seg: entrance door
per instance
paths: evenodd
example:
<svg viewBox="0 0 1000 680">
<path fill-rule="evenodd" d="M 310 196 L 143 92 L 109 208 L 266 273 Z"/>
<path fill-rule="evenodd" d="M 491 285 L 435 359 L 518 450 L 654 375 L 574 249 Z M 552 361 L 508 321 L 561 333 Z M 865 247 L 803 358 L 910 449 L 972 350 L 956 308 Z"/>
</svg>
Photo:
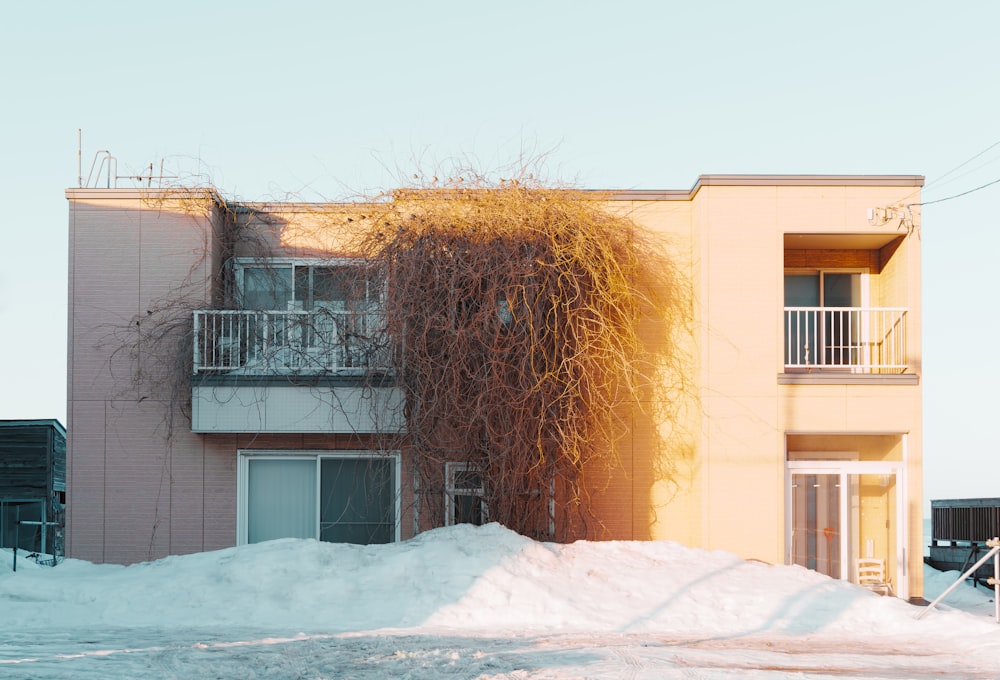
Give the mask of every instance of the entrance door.
<svg viewBox="0 0 1000 680">
<path fill-rule="evenodd" d="M 905 519 L 897 491 L 900 468 L 894 463 L 855 461 L 802 461 L 787 462 L 786 563 L 799 565 L 838 579 L 857 581 L 857 562 L 859 558 L 873 558 L 883 565 L 886 578 L 897 595 L 905 597 Z"/>
</svg>

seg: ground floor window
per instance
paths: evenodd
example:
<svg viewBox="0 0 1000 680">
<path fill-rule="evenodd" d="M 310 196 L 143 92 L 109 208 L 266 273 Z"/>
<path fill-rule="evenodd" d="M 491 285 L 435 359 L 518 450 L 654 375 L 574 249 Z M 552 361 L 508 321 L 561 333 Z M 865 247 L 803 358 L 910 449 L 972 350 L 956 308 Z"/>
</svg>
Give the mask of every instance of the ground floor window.
<svg viewBox="0 0 1000 680">
<path fill-rule="evenodd" d="M 280 538 L 315 538 L 323 541 L 362 544 L 385 543 L 399 540 L 400 459 L 397 453 L 353 452 L 254 451 L 240 453 L 238 488 L 239 508 L 238 543 L 253 543 Z"/>
<path fill-rule="evenodd" d="M 484 498 L 483 477 L 481 471 L 472 464 L 461 462 L 448 462 L 446 466 L 447 489 L 446 498 L 446 523 L 450 525 L 466 523 L 476 525 L 483 525 L 487 520 L 487 510 Z"/>
</svg>

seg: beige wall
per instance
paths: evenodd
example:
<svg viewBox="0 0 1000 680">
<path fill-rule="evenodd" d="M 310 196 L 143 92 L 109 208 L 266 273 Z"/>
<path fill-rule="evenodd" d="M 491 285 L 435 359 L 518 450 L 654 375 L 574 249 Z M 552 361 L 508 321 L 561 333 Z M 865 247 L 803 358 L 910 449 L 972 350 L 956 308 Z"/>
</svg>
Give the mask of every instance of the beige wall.
<svg viewBox="0 0 1000 680">
<path fill-rule="evenodd" d="M 673 539 L 705 548 L 731 550 L 746 557 L 782 564 L 785 558 L 785 434 L 790 432 L 845 433 L 892 436 L 907 435 L 907 513 L 910 526 L 909 595 L 921 595 L 921 401 L 919 379 L 887 380 L 882 384 L 855 384 L 849 377 L 840 384 L 779 384 L 778 375 L 783 372 L 784 234 L 845 236 L 845 249 L 858 248 L 849 236 L 887 235 L 882 240 L 903 236 L 901 244 L 859 255 L 873 262 L 870 305 L 908 307 L 908 373 L 920 373 L 919 240 L 893 222 L 880 226 L 869 225 L 867 209 L 915 200 L 915 186 L 794 186 L 793 180 L 771 186 L 703 186 L 688 200 L 633 203 L 629 210 L 642 225 L 668 235 L 693 284 L 692 344 L 695 350 L 693 392 L 686 394 L 689 410 L 681 427 L 693 436 L 672 453 L 677 463 L 672 480 L 654 481 L 652 497 L 661 504 L 655 508 L 649 537 Z M 633 465 L 645 446 L 638 438 L 632 448 Z M 881 267 L 880 256 L 890 258 Z"/>
</svg>

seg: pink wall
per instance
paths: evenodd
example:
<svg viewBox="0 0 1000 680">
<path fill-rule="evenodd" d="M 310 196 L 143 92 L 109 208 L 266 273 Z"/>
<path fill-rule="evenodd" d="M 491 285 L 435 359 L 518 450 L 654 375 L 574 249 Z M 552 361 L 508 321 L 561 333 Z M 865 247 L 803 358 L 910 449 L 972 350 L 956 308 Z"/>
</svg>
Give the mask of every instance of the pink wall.
<svg viewBox="0 0 1000 680">
<path fill-rule="evenodd" d="M 134 191 L 69 190 L 70 206 L 68 432 L 68 500 L 66 550 L 69 556 L 95 561 L 127 563 L 229 546 L 235 541 L 235 450 L 219 440 L 209 441 L 191 433 L 186 419 L 179 417 L 171 432 L 164 395 L 148 384 L 132 385 L 130 378 L 135 365 L 128 346 L 135 336 L 126 330 L 147 318 L 156 301 L 178 294 L 178 285 L 186 283 L 181 293 L 195 301 L 209 299 L 208 263 L 203 259 L 211 228 L 211 204 L 204 199 L 172 201 Z M 142 370 L 156 372 L 156 356 L 141 363 Z"/>
</svg>

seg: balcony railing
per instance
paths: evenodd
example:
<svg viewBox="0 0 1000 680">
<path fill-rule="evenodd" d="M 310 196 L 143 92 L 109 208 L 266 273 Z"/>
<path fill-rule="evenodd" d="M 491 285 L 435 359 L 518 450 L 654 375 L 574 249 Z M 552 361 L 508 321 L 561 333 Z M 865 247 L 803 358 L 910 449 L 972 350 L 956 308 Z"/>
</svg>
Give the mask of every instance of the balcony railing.
<svg viewBox="0 0 1000 680">
<path fill-rule="evenodd" d="M 193 370 L 194 374 L 217 373 L 233 373 L 247 375 L 291 374 L 360 374 L 372 370 L 386 370 L 389 365 L 389 346 L 382 315 L 376 312 L 364 312 L 323 309 L 316 311 L 199 310 L 194 312 L 194 345 Z"/>
<path fill-rule="evenodd" d="M 857 373 L 903 373 L 906 369 L 906 308 L 791 307 L 785 307 L 785 368 L 795 370 L 821 369 L 850 371 Z"/>
</svg>

